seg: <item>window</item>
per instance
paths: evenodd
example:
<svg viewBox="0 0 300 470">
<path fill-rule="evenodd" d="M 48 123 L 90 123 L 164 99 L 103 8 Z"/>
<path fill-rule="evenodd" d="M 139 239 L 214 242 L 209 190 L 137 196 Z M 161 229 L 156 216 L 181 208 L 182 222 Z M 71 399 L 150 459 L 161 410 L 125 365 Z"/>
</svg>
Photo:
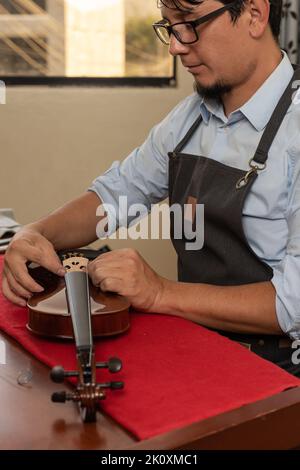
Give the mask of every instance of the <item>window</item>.
<svg viewBox="0 0 300 470">
<path fill-rule="evenodd" d="M 151 24 L 159 18 L 160 13 L 154 0 L 0 0 L 0 77 L 8 84 L 60 83 L 149 84 L 174 84 L 175 62 L 169 55 L 167 49 L 156 39 Z"/>
</svg>

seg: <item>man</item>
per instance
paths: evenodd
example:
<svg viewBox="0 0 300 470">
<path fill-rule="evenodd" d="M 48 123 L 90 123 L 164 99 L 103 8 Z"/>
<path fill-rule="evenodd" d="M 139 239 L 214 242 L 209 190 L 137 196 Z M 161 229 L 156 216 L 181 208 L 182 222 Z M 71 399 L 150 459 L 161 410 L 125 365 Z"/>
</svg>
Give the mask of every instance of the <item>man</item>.
<svg viewBox="0 0 300 470">
<path fill-rule="evenodd" d="M 178 283 L 160 277 L 134 250 L 118 250 L 102 255 L 89 264 L 89 273 L 94 284 L 128 297 L 135 309 L 180 316 L 221 332 L 233 339 L 246 344 L 256 353 L 295 373 L 291 359 L 292 351 L 288 338 L 298 339 L 300 335 L 299 287 L 300 283 L 300 219 L 299 106 L 291 104 L 292 90 L 293 68 L 286 55 L 280 51 L 278 40 L 282 1 L 254 0 L 219 1 L 215 0 L 164 0 L 159 3 L 162 19 L 153 26 L 159 38 L 169 46 L 170 54 L 179 57 L 187 71 L 193 75 L 197 91 L 182 102 L 159 124 L 152 130 L 147 140 L 121 163 L 114 163 L 106 173 L 96 179 L 88 192 L 45 218 L 24 227 L 13 239 L 5 257 L 3 291 L 8 300 L 24 306 L 26 299 L 42 288 L 27 274 L 26 261 L 31 260 L 62 276 L 64 271 L 54 250 L 82 246 L 96 240 L 97 210 L 99 203 L 118 205 L 119 196 L 128 196 L 128 203 L 144 203 L 149 207 L 169 195 L 171 203 L 185 204 L 189 202 L 204 204 L 205 218 L 205 239 L 203 249 L 195 251 L 185 251 L 185 240 L 173 239 L 178 256 Z M 279 110 L 275 107 L 284 94 Z M 271 127 L 267 125 L 272 116 Z"/>
</svg>

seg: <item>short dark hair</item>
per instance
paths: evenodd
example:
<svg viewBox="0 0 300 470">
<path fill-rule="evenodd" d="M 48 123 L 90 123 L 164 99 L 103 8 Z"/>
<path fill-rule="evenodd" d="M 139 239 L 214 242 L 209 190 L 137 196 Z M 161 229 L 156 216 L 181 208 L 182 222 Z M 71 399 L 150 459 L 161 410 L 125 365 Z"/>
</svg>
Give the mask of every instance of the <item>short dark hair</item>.
<svg viewBox="0 0 300 470">
<path fill-rule="evenodd" d="M 270 0 L 270 13 L 269 22 L 274 38 L 278 40 L 280 32 L 280 27 L 282 15 L 282 0 Z M 167 6 L 183 11 L 191 11 L 193 8 L 193 6 L 197 6 L 203 0 L 163 0 L 163 3 Z M 229 12 L 231 16 L 233 23 L 235 23 L 244 10 L 245 5 L 248 0 L 235 0 L 235 4 L 230 7 Z M 232 3 L 232 0 L 217 0 L 224 4 Z"/>
</svg>

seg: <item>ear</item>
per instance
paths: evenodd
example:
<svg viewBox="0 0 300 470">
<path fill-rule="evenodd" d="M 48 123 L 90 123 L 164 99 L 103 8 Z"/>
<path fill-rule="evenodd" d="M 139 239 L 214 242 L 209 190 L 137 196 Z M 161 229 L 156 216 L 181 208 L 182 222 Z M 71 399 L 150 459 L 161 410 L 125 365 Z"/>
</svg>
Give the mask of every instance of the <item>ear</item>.
<svg viewBox="0 0 300 470">
<path fill-rule="evenodd" d="M 249 0 L 246 8 L 247 8 L 250 15 L 249 32 L 252 38 L 257 39 L 261 37 L 264 33 L 268 25 L 270 12 L 270 4 L 269 0 Z"/>
</svg>

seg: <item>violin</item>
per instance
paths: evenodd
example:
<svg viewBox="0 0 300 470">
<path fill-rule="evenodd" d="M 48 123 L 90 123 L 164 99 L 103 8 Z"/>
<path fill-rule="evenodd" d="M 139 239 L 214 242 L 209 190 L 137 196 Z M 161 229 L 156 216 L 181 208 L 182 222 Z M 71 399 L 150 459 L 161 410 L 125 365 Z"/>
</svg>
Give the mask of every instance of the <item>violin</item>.
<svg viewBox="0 0 300 470">
<path fill-rule="evenodd" d="M 106 368 L 112 373 L 120 372 L 123 363 L 116 357 L 109 358 L 107 362 L 96 362 L 93 341 L 93 336 L 105 336 L 120 333 L 128 329 L 129 325 L 128 314 L 130 303 L 124 298 L 115 294 L 105 294 L 91 284 L 87 271 L 87 266 L 89 259 L 94 259 L 100 253 L 89 250 L 81 250 L 77 252 L 62 252 L 58 254 L 66 271 L 64 279 L 54 275 L 40 267 L 28 266 L 29 273 L 45 288 L 45 292 L 33 296 L 28 302 L 29 312 L 28 329 L 36 334 L 64 338 L 75 338 L 77 370 L 73 371 L 66 371 L 59 365 L 52 368 L 50 375 L 53 382 L 62 383 L 67 377 L 77 377 L 77 384 L 75 392 L 54 392 L 51 397 L 52 401 L 56 403 L 64 403 L 69 400 L 78 404 L 83 422 L 95 422 L 97 413 L 100 409 L 100 401 L 106 398 L 105 389 L 117 390 L 124 387 L 123 382 L 116 381 L 101 383 L 96 383 L 96 368 Z M 108 251 L 105 247 L 101 252 Z"/>
<path fill-rule="evenodd" d="M 39 335 L 52 338 L 73 339 L 74 335 L 69 303 L 66 291 L 66 285 L 65 278 L 60 277 L 33 263 L 28 264 L 28 271 L 31 277 L 44 287 L 44 291 L 40 293 L 36 293 L 28 300 L 27 304 L 29 312 L 28 317 L 27 329 L 33 333 Z M 129 311 L 130 303 L 126 298 L 114 293 L 103 292 L 88 280 L 93 337 L 102 337 L 120 334 L 126 331 L 129 327 Z M 58 255 L 67 271 L 77 267 L 82 270 L 86 268 L 87 262 L 110 250 L 106 245 L 99 250 L 80 249 L 72 251 L 68 250 L 58 251 Z"/>
</svg>

